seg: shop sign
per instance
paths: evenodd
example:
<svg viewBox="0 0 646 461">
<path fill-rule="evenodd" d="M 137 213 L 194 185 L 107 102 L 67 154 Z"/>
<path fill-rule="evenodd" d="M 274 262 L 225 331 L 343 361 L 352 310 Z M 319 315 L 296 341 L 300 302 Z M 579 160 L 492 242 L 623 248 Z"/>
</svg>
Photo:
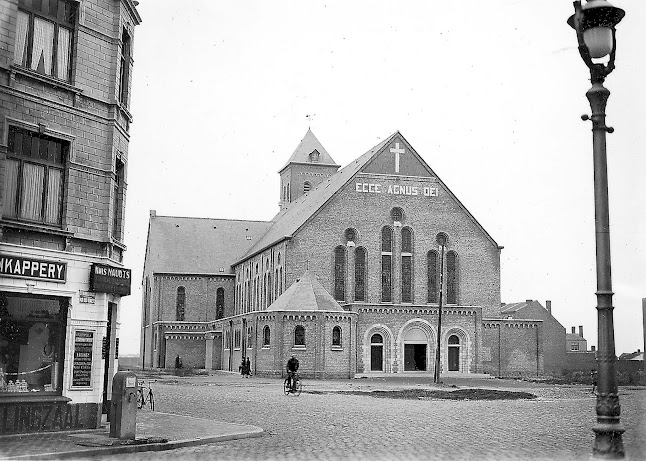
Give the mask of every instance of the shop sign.
<svg viewBox="0 0 646 461">
<path fill-rule="evenodd" d="M 91 268 L 90 281 L 90 290 L 94 292 L 111 293 L 121 295 L 131 295 L 131 269 L 118 268 L 102 264 L 93 264 Z"/>
<path fill-rule="evenodd" d="M 90 331 L 76 331 L 75 334 L 72 373 L 72 387 L 92 387 L 91 377 L 93 354 L 93 337 L 94 333 Z"/>
<path fill-rule="evenodd" d="M 67 263 L 58 261 L 52 261 L 0 254 L 0 276 L 36 279 L 61 283 L 65 283 Z"/>
<path fill-rule="evenodd" d="M 45 431 L 55 431 L 86 428 L 90 428 L 96 421 L 96 416 L 92 417 L 96 410 L 92 405 L 84 404 L 50 403 L 44 402 L 6 402 L 0 405 L 0 436 L 18 433 L 29 433 Z"/>
</svg>

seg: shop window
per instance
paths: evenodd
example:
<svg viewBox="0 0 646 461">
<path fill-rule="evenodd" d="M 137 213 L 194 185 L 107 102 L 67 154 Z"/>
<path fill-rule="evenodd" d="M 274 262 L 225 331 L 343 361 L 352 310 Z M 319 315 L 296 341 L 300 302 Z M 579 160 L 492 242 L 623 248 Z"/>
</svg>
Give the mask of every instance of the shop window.
<svg viewBox="0 0 646 461">
<path fill-rule="evenodd" d="M 333 328 L 332 335 L 332 346 L 336 346 L 340 347 L 341 345 L 341 329 L 338 325 Z"/>
<path fill-rule="evenodd" d="M 17 295 L 0 293 L 0 397 L 6 393 L 27 392 L 31 395 L 52 394 L 61 395 L 65 338 L 68 303 L 66 298 L 34 297 L 26 295 Z"/>
<path fill-rule="evenodd" d="M 447 299 L 447 304 L 457 304 L 458 291 L 457 282 L 457 254 L 453 251 L 449 251 L 446 256 L 446 271 L 447 289 L 446 293 Z"/>
<path fill-rule="evenodd" d="M 15 44 L 14 63 L 42 74 L 66 81 L 70 81 L 72 48 L 76 17 L 76 3 L 68 0 L 19 0 Z"/>
<path fill-rule="evenodd" d="M 185 287 L 181 286 L 177 288 L 176 305 L 176 321 L 185 321 L 185 306 L 186 294 Z"/>
<path fill-rule="evenodd" d="M 62 221 L 64 169 L 69 149 L 69 142 L 10 125 L 8 135 L 8 151 L 5 163 L 4 217 L 59 226 Z"/>
<path fill-rule="evenodd" d="M 295 328 L 294 333 L 294 346 L 299 346 L 304 347 L 305 345 L 305 330 L 303 326 L 300 325 Z"/>
<path fill-rule="evenodd" d="M 345 301 L 345 248 L 341 246 L 337 246 L 335 250 L 334 255 L 334 296 L 337 301 Z"/>
<path fill-rule="evenodd" d="M 393 233 L 391 227 L 384 227 L 382 230 L 382 241 L 381 264 L 381 302 L 392 302 L 392 235 Z"/>
<path fill-rule="evenodd" d="M 366 301 L 366 250 L 362 247 L 358 247 L 355 251 L 355 282 L 354 301 Z"/>
<path fill-rule="evenodd" d="M 263 347 L 270 346 L 271 335 L 270 331 L 270 327 L 266 325 L 263 330 Z"/>
<path fill-rule="evenodd" d="M 224 317 L 224 289 L 220 287 L 216 291 L 216 320 Z"/>
</svg>

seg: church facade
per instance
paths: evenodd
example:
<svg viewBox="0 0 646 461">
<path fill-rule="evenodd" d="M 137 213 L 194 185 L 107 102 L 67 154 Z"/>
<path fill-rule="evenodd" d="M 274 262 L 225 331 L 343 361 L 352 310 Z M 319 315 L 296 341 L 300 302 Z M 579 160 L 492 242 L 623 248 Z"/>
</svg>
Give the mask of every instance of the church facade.
<svg viewBox="0 0 646 461">
<path fill-rule="evenodd" d="M 249 357 L 255 374 L 281 375 L 288 357 L 297 355 L 305 377 L 351 377 L 358 373 L 417 373 L 434 371 L 439 330 L 441 371 L 463 373 L 501 372 L 508 367 L 518 373 L 542 373 L 542 349 L 540 321 L 501 319 L 500 289 L 500 254 L 501 248 L 398 131 L 341 169 L 337 165 L 310 130 L 281 170 L 280 211 L 270 222 L 225 221 L 238 229 L 229 244 L 198 236 L 189 237 L 180 230 L 195 218 L 151 217 L 144 277 L 145 292 L 142 318 L 142 354 L 144 366 L 171 367 L 179 360 L 186 366 L 236 371 L 243 357 Z M 156 237 L 159 221 L 165 221 L 173 236 L 166 239 L 210 248 L 196 256 L 203 267 L 195 273 L 161 267 L 159 255 L 170 251 Z M 511 364 L 502 364 L 500 350 L 488 344 L 497 331 L 513 349 Z M 207 287 L 209 279 L 220 275 L 224 299 L 222 307 Z M 206 219 L 204 231 L 218 226 Z M 163 277 L 173 279 L 167 282 L 168 289 L 161 289 Z M 228 248 L 226 258 L 216 248 Z"/>
</svg>

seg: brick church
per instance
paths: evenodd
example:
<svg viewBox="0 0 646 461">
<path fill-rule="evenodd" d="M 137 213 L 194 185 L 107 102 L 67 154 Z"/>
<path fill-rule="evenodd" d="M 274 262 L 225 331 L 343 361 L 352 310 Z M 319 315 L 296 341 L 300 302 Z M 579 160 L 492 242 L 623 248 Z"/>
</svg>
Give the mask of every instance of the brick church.
<svg viewBox="0 0 646 461">
<path fill-rule="evenodd" d="M 401 134 L 396 132 L 341 169 L 310 130 L 280 171 L 280 212 L 270 222 L 160 216 L 151 210 L 143 279 L 141 355 L 144 368 L 174 368 L 180 361 L 184 367 L 236 371 L 243 357 L 250 357 L 253 373 L 280 377 L 291 354 L 298 356 L 304 377 L 339 378 L 372 373 L 427 373 L 434 372 L 440 304 L 442 317 L 440 365 L 442 373 L 543 374 L 543 341 L 542 320 L 502 319 L 500 292 L 500 253 L 502 249 Z"/>
</svg>

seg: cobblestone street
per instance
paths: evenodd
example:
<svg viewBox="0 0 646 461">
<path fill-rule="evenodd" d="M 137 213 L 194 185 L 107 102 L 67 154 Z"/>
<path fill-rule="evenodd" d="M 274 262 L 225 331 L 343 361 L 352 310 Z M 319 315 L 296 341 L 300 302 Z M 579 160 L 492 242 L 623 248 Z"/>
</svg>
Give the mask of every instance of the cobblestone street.
<svg viewBox="0 0 646 461">
<path fill-rule="evenodd" d="M 323 391 L 392 389 L 399 387 L 428 387 L 429 377 L 403 380 L 358 379 L 343 381 L 305 381 L 301 397 L 283 396 L 281 380 L 260 378 L 244 379 L 236 375 L 219 374 L 211 377 L 175 378 L 154 383 L 158 411 L 260 426 L 266 431 L 262 437 L 198 446 L 165 452 L 118 455 L 117 459 L 217 459 L 221 460 L 258 459 L 292 460 L 327 459 L 376 460 L 409 459 L 466 460 L 477 459 L 590 460 L 593 440 L 594 398 L 587 386 L 547 386 L 499 380 L 460 380 L 460 387 L 492 387 L 531 392 L 539 397 L 535 400 L 468 401 L 379 399 L 365 395 L 344 395 L 336 393 L 307 393 L 312 390 Z M 626 430 L 624 437 L 627 459 L 646 459 L 646 389 L 621 389 L 622 422 Z"/>
</svg>

